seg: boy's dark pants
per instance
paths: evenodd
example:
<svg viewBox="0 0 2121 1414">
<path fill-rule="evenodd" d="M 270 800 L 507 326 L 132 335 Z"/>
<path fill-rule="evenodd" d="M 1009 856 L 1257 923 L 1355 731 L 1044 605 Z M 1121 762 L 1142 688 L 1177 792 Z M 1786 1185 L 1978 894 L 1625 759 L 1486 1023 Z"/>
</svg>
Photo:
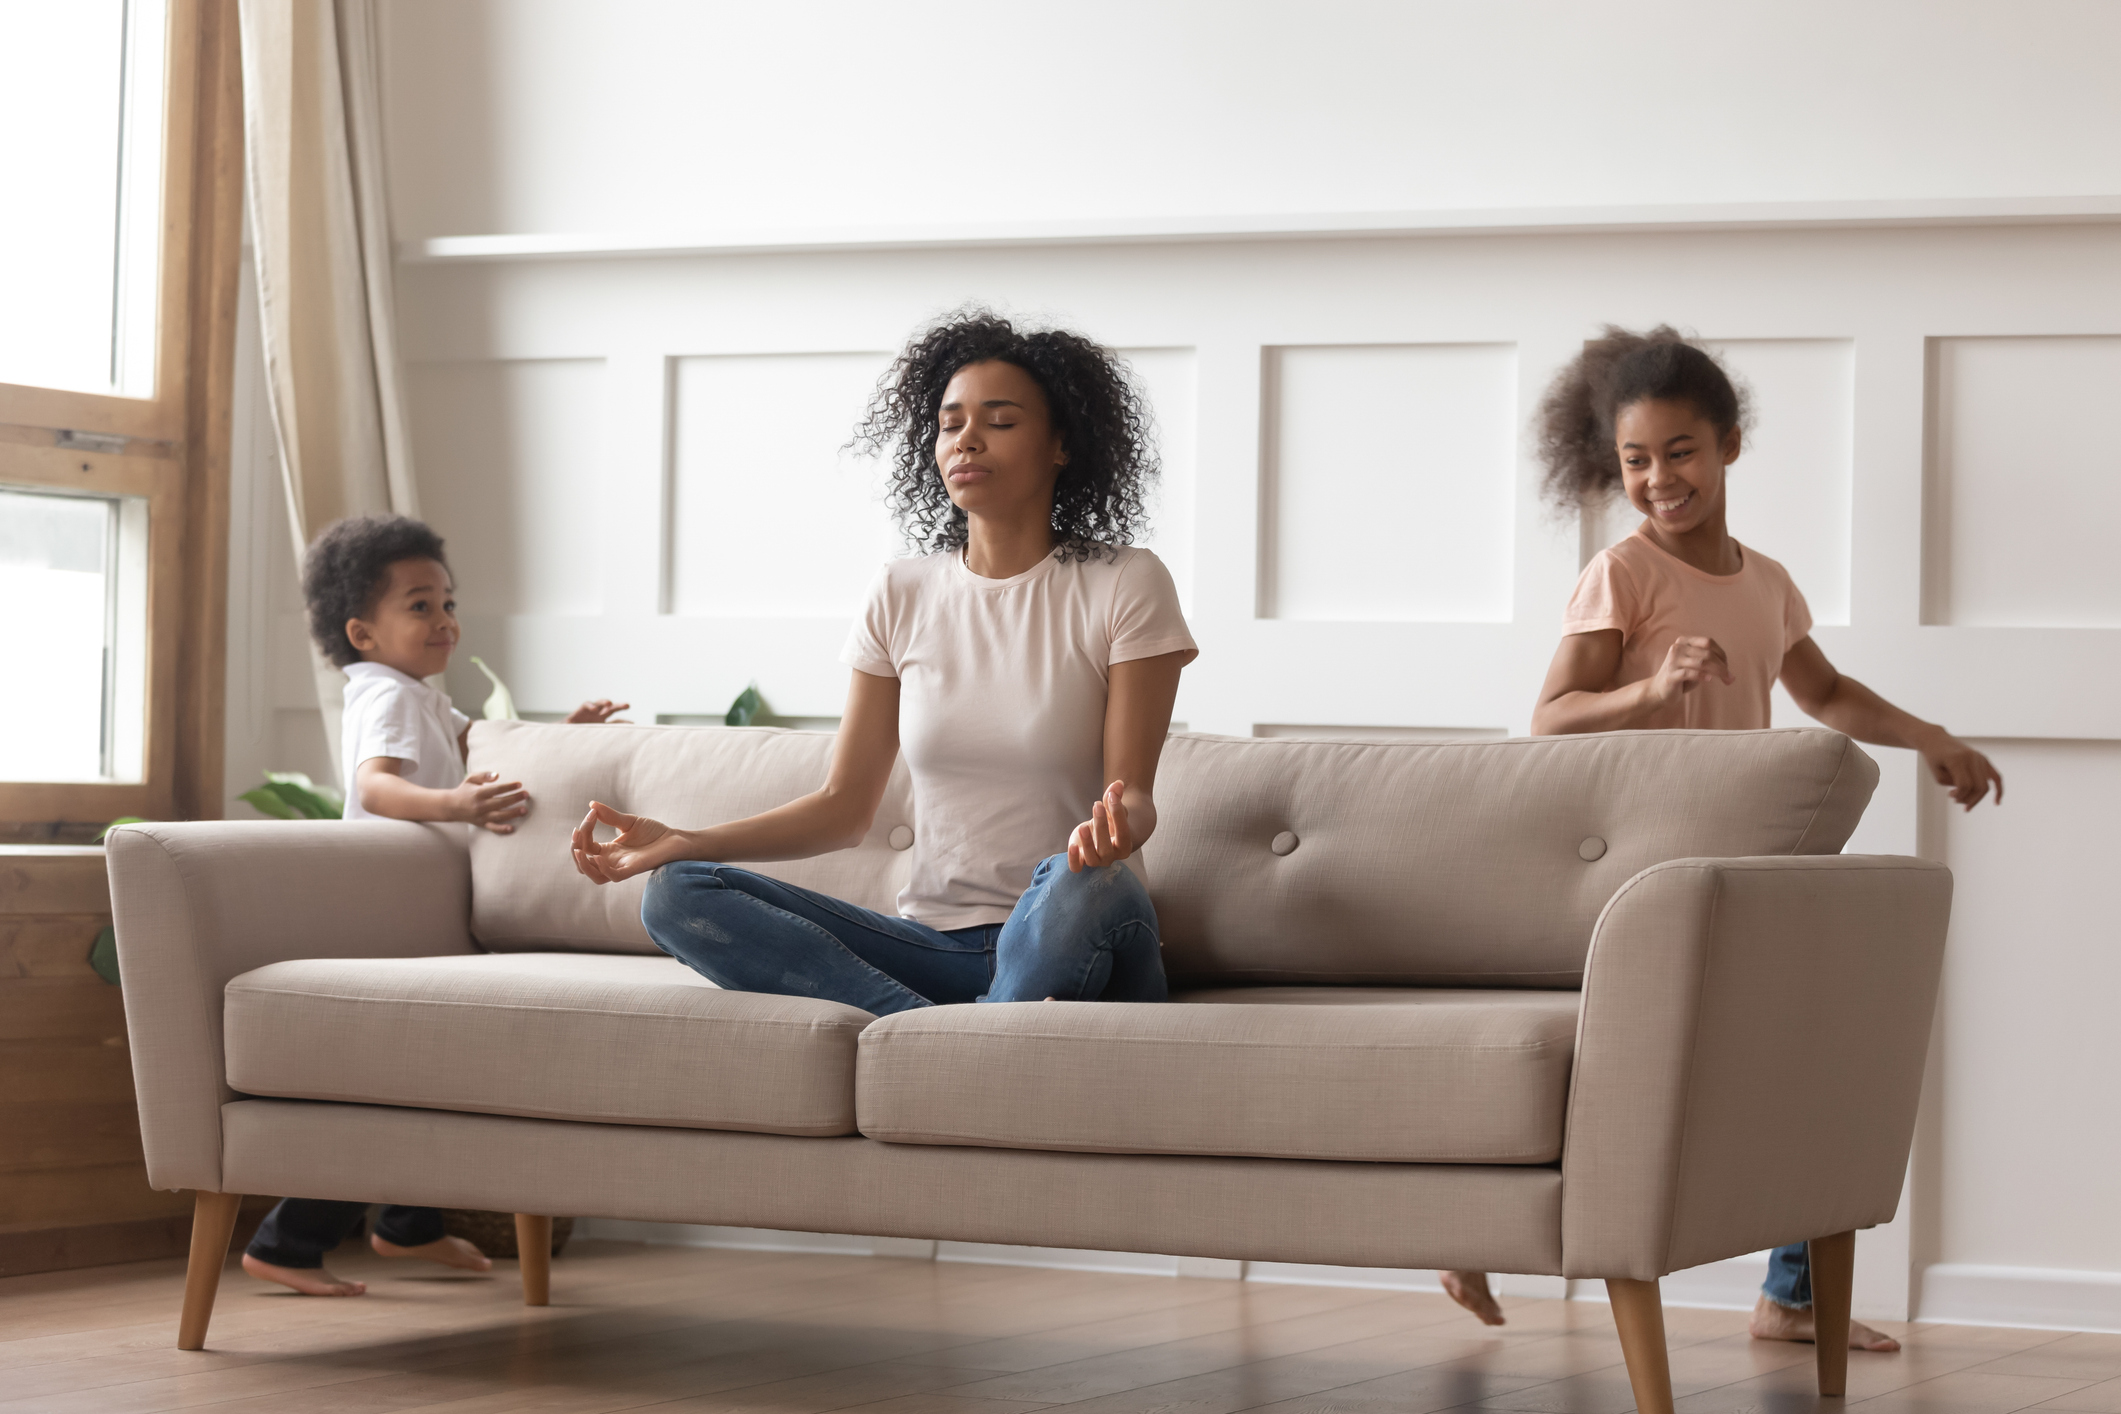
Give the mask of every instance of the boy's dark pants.
<svg viewBox="0 0 2121 1414">
<path fill-rule="evenodd" d="M 300 1269 L 321 1268 L 324 1254 L 337 1246 L 357 1226 L 369 1205 L 360 1202 L 290 1198 L 282 1200 L 266 1217 L 245 1253 L 271 1265 Z M 399 1246 L 412 1247 L 436 1241 L 445 1236 L 441 1212 L 431 1207 L 385 1206 L 376 1225 L 376 1235 Z"/>
</svg>

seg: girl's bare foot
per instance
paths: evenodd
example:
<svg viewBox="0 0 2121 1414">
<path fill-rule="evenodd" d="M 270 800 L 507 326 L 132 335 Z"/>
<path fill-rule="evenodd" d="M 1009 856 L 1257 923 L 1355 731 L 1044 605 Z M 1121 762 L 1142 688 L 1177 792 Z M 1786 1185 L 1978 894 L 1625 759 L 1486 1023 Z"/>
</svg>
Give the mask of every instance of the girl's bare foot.
<svg viewBox="0 0 2121 1414">
<path fill-rule="evenodd" d="M 1809 1343 L 1815 1340 L 1814 1316 L 1810 1308 L 1792 1308 L 1784 1306 L 1763 1295 L 1759 1298 L 1749 1324 L 1749 1333 L 1755 1339 L 1792 1341 Z M 1898 1340 L 1852 1319 L 1849 1328 L 1849 1345 L 1851 1349 L 1882 1353 L 1896 1352 L 1901 1348 Z"/>
<path fill-rule="evenodd" d="M 240 1262 L 244 1271 L 253 1277 L 286 1286 L 304 1295 L 335 1297 L 359 1296 L 366 1293 L 365 1283 L 340 1279 L 322 1267 L 306 1269 L 285 1267 L 267 1263 L 247 1253 Z"/>
<path fill-rule="evenodd" d="M 1475 1271 L 1446 1271 L 1439 1274 L 1444 1290 L 1453 1300 L 1473 1314 L 1484 1324 L 1494 1326 L 1505 1324 L 1505 1317 L 1489 1287 L 1486 1273 Z"/>
<path fill-rule="evenodd" d="M 471 1243 L 462 1238 L 447 1236 L 430 1243 L 413 1246 L 401 1246 L 387 1241 L 379 1236 L 371 1236 L 371 1247 L 380 1255 L 387 1257 L 414 1257 L 465 1270 L 484 1273 L 491 1270 L 492 1262 Z"/>
</svg>

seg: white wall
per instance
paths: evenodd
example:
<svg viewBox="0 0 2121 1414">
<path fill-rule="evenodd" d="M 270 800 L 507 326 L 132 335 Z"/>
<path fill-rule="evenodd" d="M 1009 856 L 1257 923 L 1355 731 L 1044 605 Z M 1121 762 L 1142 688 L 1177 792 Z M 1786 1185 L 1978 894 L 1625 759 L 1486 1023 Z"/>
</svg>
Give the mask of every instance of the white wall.
<svg viewBox="0 0 2121 1414">
<path fill-rule="evenodd" d="M 966 7 L 927 0 L 770 5 L 647 0 L 388 0 L 386 64 L 392 149 L 391 192 L 400 236 L 922 225 L 1220 214 L 2121 194 L 2121 88 L 2111 81 L 2121 10 L 2103 0 L 1796 0 L 1708 7 L 1686 0 L 1486 0 L 1479 4 L 1378 0 L 1101 0 Z"/>
<path fill-rule="evenodd" d="M 2120 1144 L 2121 1031 L 2101 1026 L 2121 937 L 2106 865 L 2121 758 L 2121 558 L 2102 551 L 2120 465 L 2101 420 L 2121 340 L 2121 225 L 2060 223 L 1863 230 L 1787 209 L 1773 228 L 1136 244 L 1068 242 L 1064 223 L 1212 213 L 2006 198 L 2015 203 L 2121 193 L 2121 97 L 2101 65 L 2121 44 L 2121 8 L 2100 4 L 1177 6 L 983 8 L 972 30 L 929 8 L 423 2 L 386 5 L 390 152 L 405 349 L 421 498 L 459 565 L 468 647 L 499 667 L 534 713 L 610 693 L 652 718 L 715 715 L 754 677 L 783 714 L 831 718 L 846 688 L 835 654 L 870 567 L 889 545 L 872 470 L 839 454 L 866 379 L 913 326 L 967 297 L 1068 322 L 1129 353 L 1151 388 L 1168 461 L 1154 544 L 1174 567 L 1204 654 L 1185 676 L 1177 716 L 1196 730 L 1443 736 L 1524 731 L 1577 567 L 1623 523 L 1576 525 L 1541 508 L 1522 427 L 1546 380 L 1599 323 L 1673 321 L 1717 342 L 1759 398 L 1760 424 L 1732 484 L 1736 533 L 1793 568 L 1839 665 L 1991 749 L 2012 783 L 2005 807 L 1949 819 L 1908 753 L 1880 751 L 1886 779 L 1854 847 L 1946 858 L 1960 890 L 1931 1084 L 1904 1217 L 1860 1244 L 1866 1310 L 2121 1328 L 2121 1236 L 2108 1195 Z M 563 232 L 835 231 L 897 224 L 930 232 L 904 249 L 497 261 L 447 256 L 426 237 Z M 252 680 L 282 755 L 296 756 L 308 677 L 286 601 L 256 631 Z M 950 244 L 1004 221 L 1043 223 L 1052 243 L 991 249 Z M 467 666 L 450 680 L 462 704 L 486 695 Z"/>
</svg>

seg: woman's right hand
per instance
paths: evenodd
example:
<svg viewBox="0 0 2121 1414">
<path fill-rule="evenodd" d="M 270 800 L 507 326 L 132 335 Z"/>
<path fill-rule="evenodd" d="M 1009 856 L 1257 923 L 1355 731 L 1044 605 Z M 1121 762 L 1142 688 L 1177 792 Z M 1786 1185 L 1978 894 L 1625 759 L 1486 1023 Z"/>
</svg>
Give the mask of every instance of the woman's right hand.
<svg viewBox="0 0 2121 1414">
<path fill-rule="evenodd" d="M 1731 686 L 1735 681 L 1724 650 L 1712 637 L 1684 636 L 1675 640 L 1652 680 L 1654 693 L 1661 702 L 1670 702 L 1712 680 Z"/>
<path fill-rule="evenodd" d="M 652 818 L 623 813 L 593 800 L 587 814 L 572 834 L 571 852 L 578 871 L 596 884 L 613 883 L 654 869 L 679 857 L 683 834 Z M 596 841 L 594 831 L 600 823 L 618 830 L 617 837 L 605 842 Z"/>
</svg>

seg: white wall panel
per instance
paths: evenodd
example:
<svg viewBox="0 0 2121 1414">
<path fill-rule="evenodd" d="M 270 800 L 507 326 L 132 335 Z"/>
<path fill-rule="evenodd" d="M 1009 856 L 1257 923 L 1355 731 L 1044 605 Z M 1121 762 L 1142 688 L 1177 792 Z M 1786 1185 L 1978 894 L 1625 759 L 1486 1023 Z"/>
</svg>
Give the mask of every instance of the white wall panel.
<svg viewBox="0 0 2121 1414">
<path fill-rule="evenodd" d="M 1121 351 L 1136 374 L 1153 410 L 1163 472 L 1149 500 L 1150 532 L 1138 542 L 1155 552 L 1172 572 L 1183 607 L 1189 614 L 1193 607 L 1195 500 L 1197 488 L 1197 360 L 1191 348 L 1134 348 Z"/>
<path fill-rule="evenodd" d="M 691 357 L 676 360 L 673 395 L 669 611 L 682 615 L 768 617 L 853 616 L 881 562 L 903 552 L 882 501 L 885 487 L 880 463 L 843 451 L 891 355 L 860 353 Z"/>
<path fill-rule="evenodd" d="M 2021 627 L 2121 627 L 2121 556 L 2114 549 L 2115 528 L 2121 525 L 2121 445 L 2107 423 L 2121 385 L 2121 336 L 1935 339 L 1926 583 L 1927 621 L 1955 625 Z"/>
<path fill-rule="evenodd" d="M 1269 360 L 1272 465 L 1265 508 L 1263 617 L 1306 620 L 1490 623 L 1510 620 L 1518 430 L 1516 352 L 1508 343 L 1277 348 Z"/>
<path fill-rule="evenodd" d="M 2116 1026 L 2116 999 L 2121 997 L 2121 869 L 2116 869 L 2116 801 L 2121 799 L 2121 742 L 1999 741 L 1981 743 L 2007 779 L 2005 805 L 1947 814 L 1943 852 L 1955 875 L 1954 909 L 1940 1022 L 1943 1029 L 1939 1262 L 2121 1272 L 2121 1206 L 2114 1202 L 2116 1176 L 2121 1174 L 2121 1026 Z"/>
<path fill-rule="evenodd" d="M 470 617 L 509 614 L 595 614 L 600 608 L 604 369 L 602 359 L 504 359 L 477 363 L 413 363 L 405 369 L 415 467 L 423 517 L 446 539 L 461 610 Z"/>
</svg>

